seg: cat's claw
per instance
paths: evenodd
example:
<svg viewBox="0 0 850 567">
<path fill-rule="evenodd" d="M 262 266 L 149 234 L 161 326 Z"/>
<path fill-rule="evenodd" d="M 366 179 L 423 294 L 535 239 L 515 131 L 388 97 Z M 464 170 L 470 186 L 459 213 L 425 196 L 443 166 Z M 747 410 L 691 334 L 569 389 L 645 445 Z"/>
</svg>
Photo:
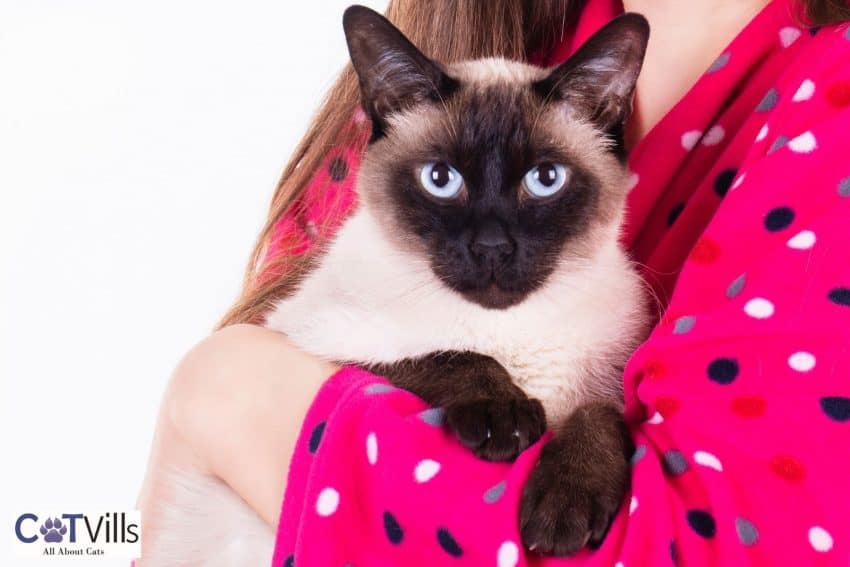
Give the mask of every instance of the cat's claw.
<svg viewBox="0 0 850 567">
<path fill-rule="evenodd" d="M 480 458 L 492 461 L 512 461 L 523 451 L 538 440 L 544 432 L 546 427 L 545 415 L 542 404 L 538 400 L 518 396 L 505 399 L 493 399 L 483 398 L 458 402 L 446 407 L 446 419 L 449 426 L 456 434 L 461 443 L 472 450 Z"/>
</svg>

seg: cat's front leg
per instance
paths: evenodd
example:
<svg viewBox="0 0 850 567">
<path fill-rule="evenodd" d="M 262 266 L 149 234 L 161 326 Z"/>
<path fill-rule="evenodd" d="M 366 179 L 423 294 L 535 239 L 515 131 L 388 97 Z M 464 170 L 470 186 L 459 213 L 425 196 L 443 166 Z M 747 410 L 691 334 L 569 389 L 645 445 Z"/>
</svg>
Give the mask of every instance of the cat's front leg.
<svg viewBox="0 0 850 567">
<path fill-rule="evenodd" d="M 542 404 L 538 400 L 529 398 L 512 380 L 507 371 L 491 357 L 471 352 L 450 352 L 429 355 L 422 358 L 391 364 L 371 366 L 369 370 L 386 376 L 396 385 L 417 395 L 433 406 L 445 408 L 447 424 L 456 434 L 460 442 L 482 459 L 496 461 L 510 461 L 539 439 L 545 431 L 546 421 Z"/>
<path fill-rule="evenodd" d="M 605 402 L 589 402 L 576 409 L 556 431 L 554 436 L 543 449 L 538 463 L 526 483 L 522 497 L 520 519 L 523 542 L 529 548 L 542 553 L 563 556 L 573 554 L 586 545 L 596 547 L 601 544 L 615 515 L 619 509 L 630 485 L 630 460 L 634 447 L 620 408 Z"/>
</svg>

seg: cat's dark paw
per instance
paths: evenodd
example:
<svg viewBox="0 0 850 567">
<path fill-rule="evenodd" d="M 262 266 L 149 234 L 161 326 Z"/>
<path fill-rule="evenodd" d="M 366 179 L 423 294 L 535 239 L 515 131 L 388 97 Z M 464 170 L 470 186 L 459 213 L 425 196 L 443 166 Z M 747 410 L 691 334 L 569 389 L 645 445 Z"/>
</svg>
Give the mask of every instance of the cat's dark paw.
<svg viewBox="0 0 850 567">
<path fill-rule="evenodd" d="M 523 542 L 526 547 L 543 554 L 566 556 L 573 554 L 585 546 L 598 547 L 602 542 L 629 488 L 631 443 L 624 425 L 612 422 L 600 423 L 595 419 L 585 420 L 580 419 L 570 425 L 543 448 L 539 461 L 526 483 L 521 500 L 520 525 Z"/>
<path fill-rule="evenodd" d="M 523 451 L 538 440 L 544 434 L 546 427 L 545 413 L 542 405 L 538 400 L 529 398 L 523 395 L 507 396 L 502 399 L 482 398 L 457 402 L 446 407 L 446 420 L 448 425 L 456 434 L 461 443 L 472 450 L 480 458 L 492 461 L 512 461 Z"/>
</svg>

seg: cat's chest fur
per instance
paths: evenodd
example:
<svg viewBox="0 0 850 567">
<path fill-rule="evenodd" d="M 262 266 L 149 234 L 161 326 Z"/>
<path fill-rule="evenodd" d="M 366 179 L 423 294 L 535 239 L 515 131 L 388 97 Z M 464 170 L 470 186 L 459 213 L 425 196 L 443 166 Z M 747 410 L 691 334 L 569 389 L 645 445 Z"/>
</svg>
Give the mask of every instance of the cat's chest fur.
<svg viewBox="0 0 850 567">
<path fill-rule="evenodd" d="M 293 295 L 281 301 L 267 317 L 266 326 L 285 333 L 298 347 L 328 360 L 352 363 L 389 363 L 442 351 L 472 351 L 491 356 L 506 368 L 519 386 L 543 402 L 550 424 L 569 414 L 578 403 L 591 397 L 619 398 L 619 370 L 642 333 L 644 309 L 639 281 L 616 244 L 616 236 L 591 260 L 559 266 L 543 286 L 518 305 L 505 310 L 484 309 L 445 287 L 422 260 L 390 242 L 366 207 L 361 207 L 342 227 L 317 267 L 307 276 Z"/>
</svg>

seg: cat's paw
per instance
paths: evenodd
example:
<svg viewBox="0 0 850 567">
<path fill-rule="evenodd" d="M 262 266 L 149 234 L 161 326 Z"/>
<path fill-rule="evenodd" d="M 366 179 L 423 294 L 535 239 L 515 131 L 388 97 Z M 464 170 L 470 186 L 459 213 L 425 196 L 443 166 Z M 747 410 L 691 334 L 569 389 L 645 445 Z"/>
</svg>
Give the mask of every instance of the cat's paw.
<svg viewBox="0 0 850 567">
<path fill-rule="evenodd" d="M 471 449 L 480 458 L 492 461 L 512 461 L 523 451 L 538 440 L 546 430 L 545 412 L 542 405 L 538 400 L 529 398 L 523 395 L 496 399 L 484 398 L 457 402 L 446 407 L 446 421 L 463 445 Z"/>
<path fill-rule="evenodd" d="M 614 423 L 598 423 L 591 419 L 577 427 L 568 427 L 543 448 L 539 461 L 526 483 L 521 500 L 520 525 L 523 542 L 526 547 L 540 553 L 561 556 L 571 555 L 587 545 L 594 547 L 601 545 L 614 518 L 621 506 L 630 484 L 630 467 L 629 460 L 631 442 L 624 427 Z"/>
</svg>

